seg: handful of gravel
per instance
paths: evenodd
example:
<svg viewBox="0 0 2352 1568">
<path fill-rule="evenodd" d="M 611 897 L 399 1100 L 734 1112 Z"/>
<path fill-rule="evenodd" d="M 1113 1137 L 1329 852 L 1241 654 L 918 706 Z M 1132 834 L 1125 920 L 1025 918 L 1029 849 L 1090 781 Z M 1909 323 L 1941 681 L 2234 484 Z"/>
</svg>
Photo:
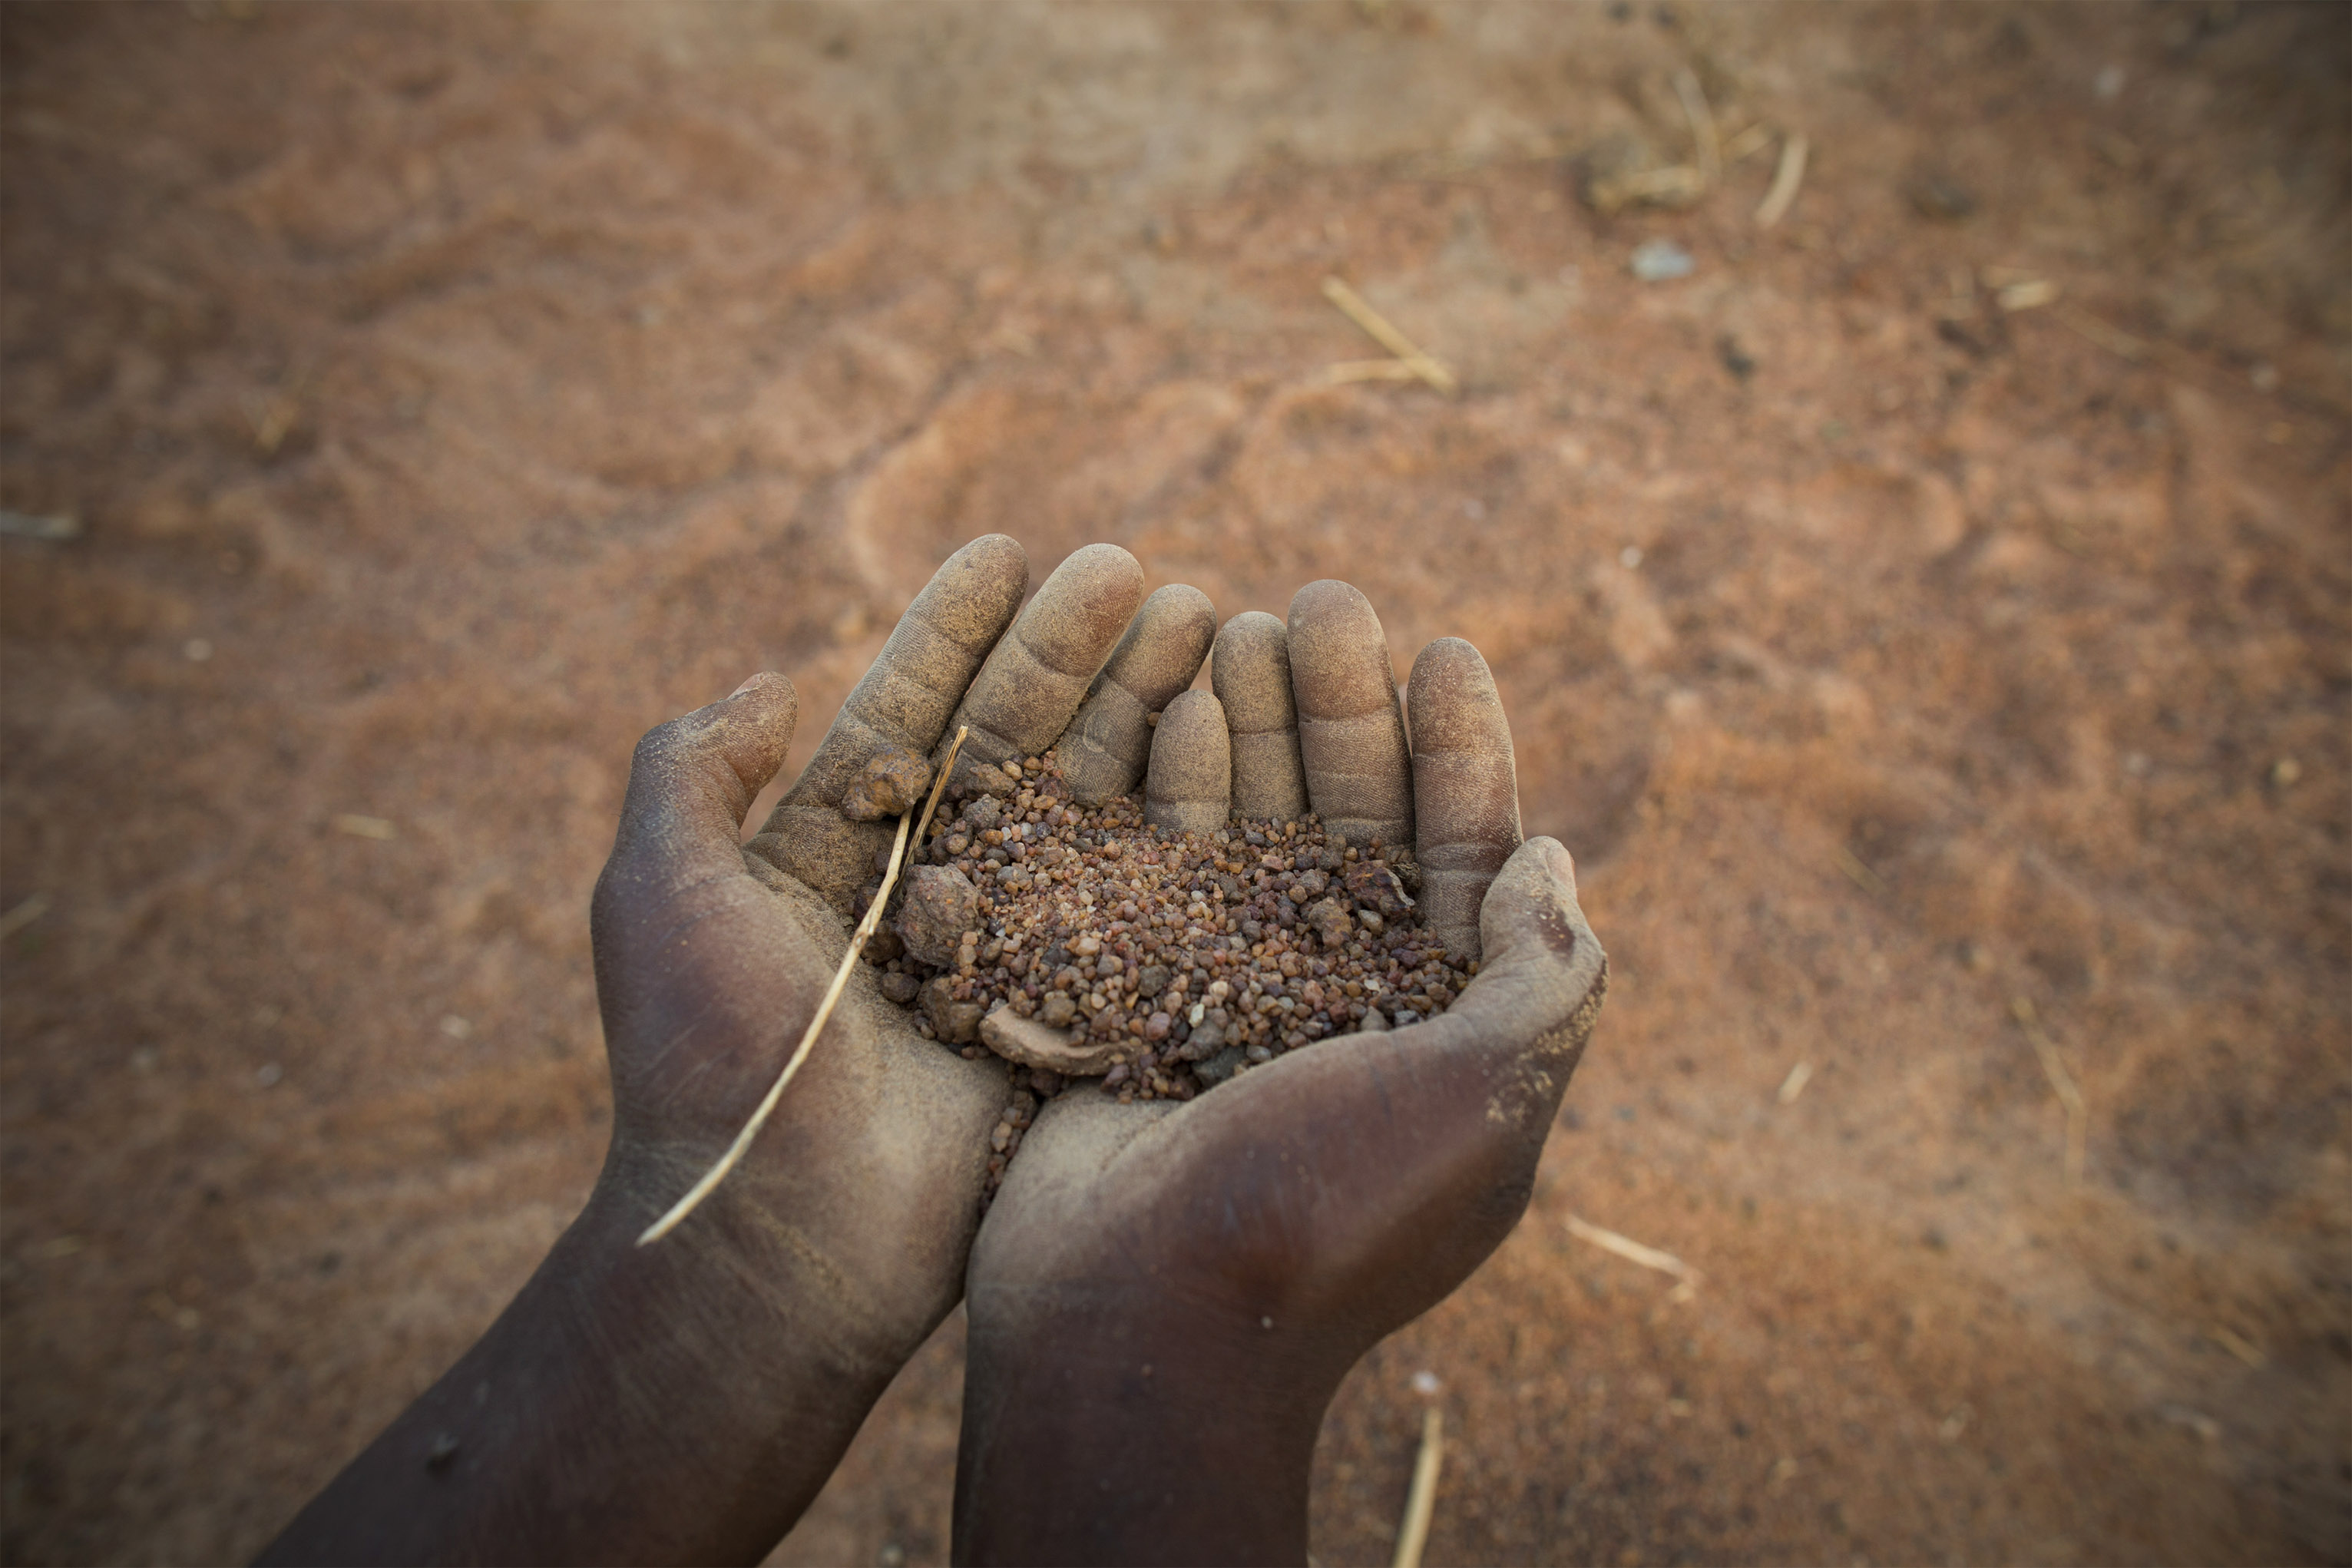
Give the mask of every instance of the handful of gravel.
<svg viewBox="0 0 2352 1568">
<path fill-rule="evenodd" d="M 973 1058 L 990 1050 L 1016 1064 L 1014 1101 L 995 1133 L 992 1174 L 1001 1173 L 1039 1100 L 1088 1078 L 1121 1100 L 1191 1098 L 1276 1056 L 1334 1035 L 1408 1025 L 1446 1009 L 1478 967 L 1435 946 L 1414 910 L 1420 873 L 1407 851 L 1330 836 L 1314 816 L 1288 824 L 1236 821 L 1206 836 L 1146 827 L 1139 803 L 1124 796 L 1095 808 L 1075 803 L 1053 754 L 978 770 L 973 795 L 910 852 L 901 903 L 865 951 L 887 998 L 918 1010 L 917 1030 Z"/>
</svg>

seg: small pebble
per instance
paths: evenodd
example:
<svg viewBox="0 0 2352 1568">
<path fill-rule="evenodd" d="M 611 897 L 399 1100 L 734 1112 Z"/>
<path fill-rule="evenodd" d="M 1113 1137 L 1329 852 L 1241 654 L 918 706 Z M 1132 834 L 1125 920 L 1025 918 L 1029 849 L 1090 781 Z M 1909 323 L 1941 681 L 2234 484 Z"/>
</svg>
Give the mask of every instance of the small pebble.
<svg viewBox="0 0 2352 1568">
<path fill-rule="evenodd" d="M 924 757 L 896 748 L 887 748 L 873 757 L 845 794 L 842 804 L 843 814 L 855 821 L 868 821 L 900 816 L 919 806 L 933 777 L 931 766 Z"/>
<path fill-rule="evenodd" d="M 1640 281 L 1659 282 L 1677 279 L 1690 276 L 1696 268 L 1696 263 L 1689 252 L 1672 240 L 1654 237 L 1636 247 L 1630 259 L 1631 271 Z"/>
<path fill-rule="evenodd" d="M 970 878 L 953 868 L 917 865 L 907 874 L 905 896 L 895 929 L 908 956 L 929 967 L 945 967 L 954 961 L 961 935 L 977 916 L 982 895 Z"/>
</svg>

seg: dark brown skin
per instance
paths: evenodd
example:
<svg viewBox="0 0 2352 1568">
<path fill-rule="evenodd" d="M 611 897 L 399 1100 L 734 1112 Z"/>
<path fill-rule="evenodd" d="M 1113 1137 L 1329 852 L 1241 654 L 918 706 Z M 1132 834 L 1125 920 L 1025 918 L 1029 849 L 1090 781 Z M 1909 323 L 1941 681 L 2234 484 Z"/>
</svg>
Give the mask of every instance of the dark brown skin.
<svg viewBox="0 0 2352 1568">
<path fill-rule="evenodd" d="M 806 1026 L 847 943 L 845 909 L 893 824 L 848 822 L 837 809 L 846 785 L 884 746 L 930 752 L 955 711 L 998 732 L 1068 720 L 1139 599 L 1124 552 L 1096 546 L 1093 577 L 1119 604 L 1099 606 L 1077 573 L 1046 587 L 1029 609 L 1036 637 L 1064 664 L 1082 665 L 1056 717 L 1032 689 L 1003 713 L 968 690 L 1019 606 L 1028 573 L 1018 544 L 997 536 L 959 551 L 918 599 L 761 838 L 738 847 L 743 814 L 787 754 L 798 711 L 791 683 L 774 674 L 649 733 L 637 750 L 618 834 L 591 910 L 596 972 L 615 1103 L 614 1143 L 587 1207 L 485 1338 L 315 1499 L 263 1556 L 265 1562 L 758 1561 L 814 1498 L 882 1388 L 958 1300 L 985 1173 L 987 1138 L 1009 1092 L 1001 1063 L 966 1061 L 916 1035 L 908 1014 L 883 1002 L 862 965 L 820 1043 L 742 1164 L 682 1226 L 647 1248 L 634 1242 L 727 1147 Z"/>
<path fill-rule="evenodd" d="M 1346 1036 L 1270 1063 L 1187 1105 L 1119 1105 L 1084 1092 L 1055 1101 L 1033 1127 L 974 1247 L 967 1295 L 971 1326 L 956 1500 L 956 1557 L 978 1563 L 1304 1562 L 1309 1463 L 1322 1414 L 1346 1372 L 1376 1341 L 1445 1297 L 1497 1246 L 1524 1211 L 1545 1137 L 1605 990 L 1606 959 L 1578 909 L 1570 857 L 1549 838 L 1520 843 L 1508 732 L 1483 659 L 1453 638 L 1426 649 L 1411 681 L 1413 733 L 1428 742 L 1426 757 L 1404 755 L 1379 622 L 1355 590 L 1326 582 L 1303 590 L 1292 606 L 1289 642 L 1298 714 L 1324 729 L 1305 747 L 1308 794 L 1328 819 L 1416 821 L 1438 922 L 1483 946 L 1482 973 L 1447 1014 L 1395 1033 Z M 1189 778 L 1198 772 L 1156 753 L 1185 734 L 1163 721 L 1150 775 Z"/>
<path fill-rule="evenodd" d="M 1303 1559 L 1307 1465 L 1324 1404 L 1364 1348 L 1451 1290 L 1516 1222 L 1557 1100 L 1598 1005 L 1605 963 L 1576 908 L 1567 855 L 1548 839 L 1520 846 L 1506 727 L 1483 664 L 1465 643 L 1433 644 L 1411 686 L 1424 756 L 1403 756 L 1377 617 L 1344 584 L 1313 584 L 1292 608 L 1298 714 L 1323 728 L 1306 749 L 1309 794 L 1392 822 L 1418 819 L 1432 889 L 1455 925 L 1477 910 L 1487 967 L 1450 1013 L 1394 1035 L 1346 1037 L 1261 1068 L 1188 1107 L 1120 1106 L 1081 1090 L 1041 1117 L 974 1247 L 990 1131 L 1008 1094 L 1004 1070 L 925 1042 L 859 968 L 822 1041 L 742 1164 L 682 1226 L 649 1248 L 634 1242 L 726 1147 L 804 1028 L 847 943 L 845 913 L 892 825 L 846 819 L 843 793 L 879 750 L 936 752 L 955 719 L 999 751 L 1061 732 L 1135 614 L 1141 574 L 1122 551 L 1095 545 L 1055 574 L 1012 628 L 1027 577 L 1018 545 L 991 537 L 959 551 L 915 603 L 761 836 L 738 847 L 743 815 L 791 745 L 798 699 L 774 674 L 649 733 L 642 743 L 591 920 L 615 1107 L 613 1147 L 588 1206 L 487 1335 L 296 1517 L 263 1562 L 756 1562 L 813 1500 L 882 1389 L 971 1284 L 972 1345 L 957 1504 L 958 1552 L 969 1558 L 1091 1561 Z M 1221 769 L 1154 742 L 1150 773 L 1193 795 Z M 1163 722 L 1161 740 L 1217 752 L 1223 732 Z M 1205 617 L 1188 605 L 1178 639 L 1198 648 Z"/>
</svg>

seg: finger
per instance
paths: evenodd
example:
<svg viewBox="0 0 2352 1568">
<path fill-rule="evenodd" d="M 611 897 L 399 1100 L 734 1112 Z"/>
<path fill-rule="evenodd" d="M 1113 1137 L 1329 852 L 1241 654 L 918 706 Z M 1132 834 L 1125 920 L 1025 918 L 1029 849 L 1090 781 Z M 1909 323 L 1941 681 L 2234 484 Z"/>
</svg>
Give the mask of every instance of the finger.
<svg viewBox="0 0 2352 1568">
<path fill-rule="evenodd" d="M 1378 839 L 1392 849 L 1412 845 L 1413 815 L 1407 744 L 1384 633 L 1368 599 L 1348 584 L 1325 579 L 1300 589 L 1290 605 L 1287 640 L 1305 777 L 1311 804 L 1327 826 L 1359 846 Z"/>
<path fill-rule="evenodd" d="M 1226 719 L 1220 701 L 1210 692 L 1188 689 L 1176 697 L 1164 708 L 1151 744 L 1145 808 L 1146 825 L 1177 833 L 1212 834 L 1228 820 L 1232 768 Z"/>
<path fill-rule="evenodd" d="M 871 757 L 888 747 L 926 754 L 933 748 L 977 671 L 1013 618 L 1027 584 L 1026 557 L 1017 542 L 1001 534 L 975 540 L 950 556 L 910 605 L 868 671 L 850 694 L 811 762 L 746 848 L 822 894 L 845 916 L 874 871 L 873 856 L 891 841 L 892 822 L 850 823 L 837 810 L 844 795 Z"/>
<path fill-rule="evenodd" d="M 945 730 L 969 725 L 971 732 L 958 757 L 957 777 L 963 781 L 980 764 L 1042 753 L 1059 738 L 1142 599 L 1142 571 L 1133 556 L 1116 545 L 1099 543 L 1076 551 L 1056 568 L 1006 635 L 997 641 Z"/>
<path fill-rule="evenodd" d="M 780 674 L 756 674 L 726 699 L 660 725 L 642 737 L 635 750 L 607 879 L 627 886 L 655 887 L 741 871 L 739 834 L 751 802 L 780 768 L 796 729 L 799 699 L 793 684 Z"/>
<path fill-rule="evenodd" d="M 1236 616 L 1218 633 L 1212 655 L 1212 686 L 1224 710 L 1231 736 L 1233 812 L 1245 820 L 1286 823 L 1301 819 L 1309 808 L 1302 763 L 1286 628 L 1281 619 L 1261 610 Z"/>
<path fill-rule="evenodd" d="M 1190 585 L 1171 584 L 1151 594 L 1103 668 L 1078 711 L 1056 743 L 1063 774 L 1079 803 L 1092 806 L 1130 793 L 1144 774 L 1153 742 L 1149 715 L 1158 712 L 1192 682 L 1215 632 L 1214 608 L 1206 595 Z"/>
<path fill-rule="evenodd" d="M 1486 892 L 1480 916 L 1483 953 L 1480 973 L 1446 1013 L 1397 1037 L 1400 1045 L 1418 1035 L 1517 1061 L 1510 1107 L 1532 1121 L 1538 1110 L 1548 1121 L 1597 1016 L 1606 987 L 1607 961 L 1578 903 L 1572 858 L 1556 839 L 1541 836 L 1526 841 L 1508 858 Z"/>
<path fill-rule="evenodd" d="M 1480 909 L 1488 887 L 1521 840 L 1512 742 L 1498 692 L 1486 661 L 1469 642 L 1446 637 L 1428 645 L 1416 659 L 1407 689 L 1412 739 L 1412 796 L 1418 831 L 1416 857 L 1423 874 L 1422 914 L 1449 955 L 1481 957 Z"/>
</svg>

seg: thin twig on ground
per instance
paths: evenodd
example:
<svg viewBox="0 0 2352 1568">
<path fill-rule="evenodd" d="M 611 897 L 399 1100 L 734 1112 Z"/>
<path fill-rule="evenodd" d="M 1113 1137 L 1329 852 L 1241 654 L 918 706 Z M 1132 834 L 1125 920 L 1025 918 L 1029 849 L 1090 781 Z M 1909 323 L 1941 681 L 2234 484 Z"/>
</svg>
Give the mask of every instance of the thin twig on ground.
<svg viewBox="0 0 2352 1568">
<path fill-rule="evenodd" d="M 1586 1222 L 1572 1214 L 1565 1218 L 1566 1227 L 1576 1237 L 1636 1264 L 1673 1276 L 1685 1286 L 1694 1286 L 1703 1278 L 1699 1272 L 1675 1255 L 1637 1242 L 1618 1233 Z"/>
<path fill-rule="evenodd" d="M 1722 163 L 1727 165 L 1741 162 L 1769 144 L 1772 132 L 1767 125 L 1759 121 L 1748 125 L 1723 142 L 1720 154 Z"/>
<path fill-rule="evenodd" d="M 1441 1409 L 1433 1405 L 1425 1409 L 1422 1438 L 1393 1558 L 1392 1568 L 1419 1568 L 1433 1510 L 1434 1491 L 1442 1463 L 1443 1417 Z"/>
<path fill-rule="evenodd" d="M 2087 1112 L 2084 1100 L 2055 1044 L 2041 1024 L 2032 1001 L 2021 994 L 2011 997 L 2011 1012 L 2033 1048 L 2065 1116 L 2064 1177 L 2069 1189 L 2081 1185 L 2086 1156 Z"/>
<path fill-rule="evenodd" d="M 1696 150 L 1694 161 L 1704 184 L 1711 187 L 1720 177 L 1722 166 L 1721 145 L 1716 121 L 1696 76 L 1687 67 L 1675 72 L 1674 87 L 1691 126 Z"/>
<path fill-rule="evenodd" d="M 2053 312 L 2054 318 L 2088 341 L 2127 361 L 2137 362 L 2147 357 L 2148 346 L 2143 341 L 2071 304 L 2061 302 Z"/>
<path fill-rule="evenodd" d="M 1416 376 L 1436 390 L 1449 396 L 1458 391 L 1458 383 L 1449 369 L 1424 351 L 1370 305 L 1358 292 L 1338 277 L 1328 277 L 1321 287 L 1326 297 L 1355 323 L 1412 369 Z"/>
<path fill-rule="evenodd" d="M 1802 133 L 1790 133 L 1784 141 L 1781 153 L 1772 184 L 1755 213 L 1755 221 L 1760 228 L 1769 229 L 1777 226 L 1793 205 L 1803 179 L 1809 153 L 1809 141 Z"/>
</svg>

